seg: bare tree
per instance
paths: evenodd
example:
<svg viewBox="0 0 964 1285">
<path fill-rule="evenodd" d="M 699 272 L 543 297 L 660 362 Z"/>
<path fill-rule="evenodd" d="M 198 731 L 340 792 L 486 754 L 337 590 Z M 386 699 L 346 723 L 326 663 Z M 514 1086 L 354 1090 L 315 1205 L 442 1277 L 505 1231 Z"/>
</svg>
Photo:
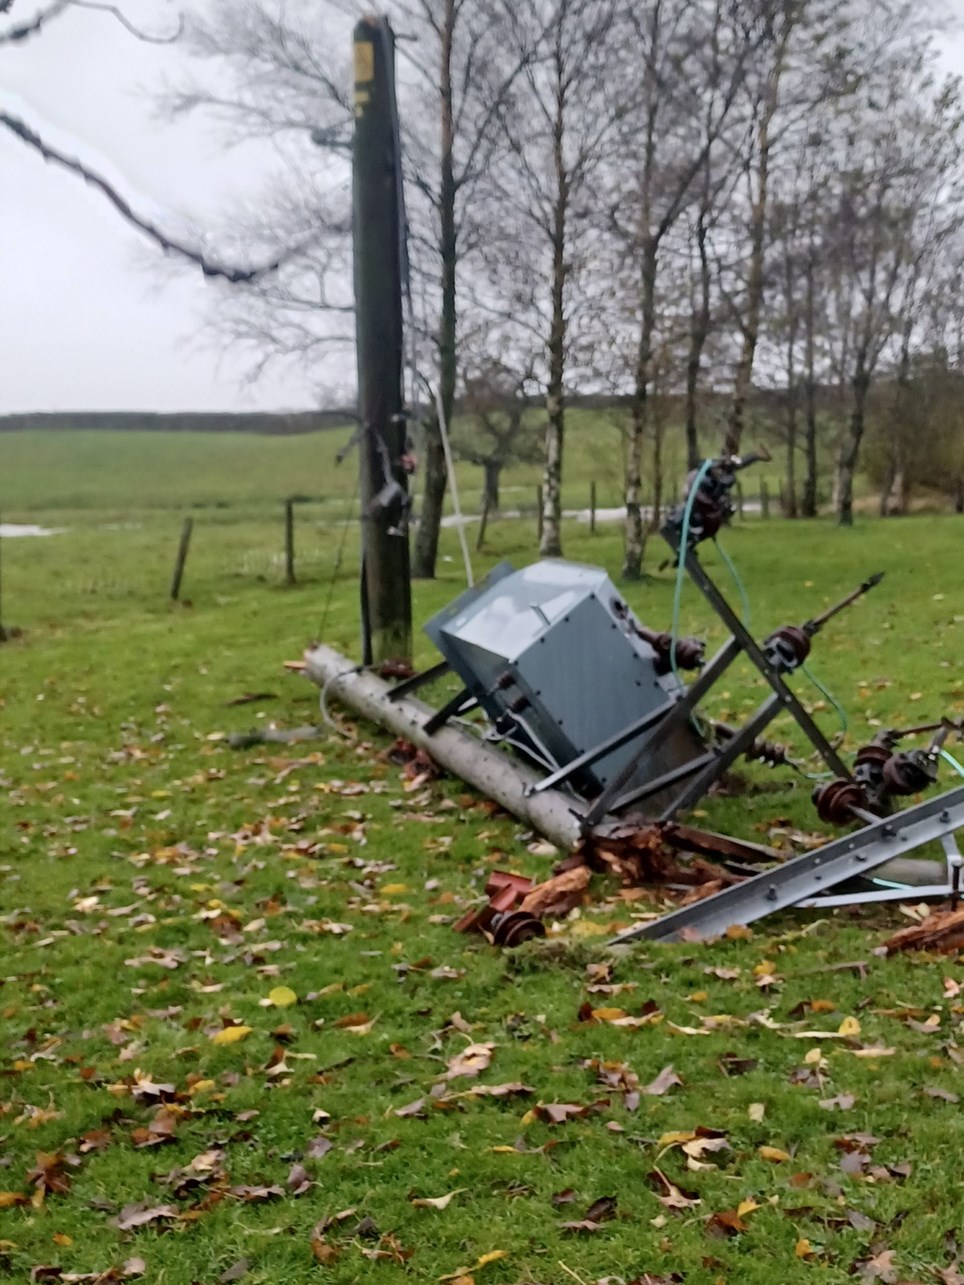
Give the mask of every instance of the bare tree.
<svg viewBox="0 0 964 1285">
<path fill-rule="evenodd" d="M 454 434 L 453 450 L 456 457 L 483 469 L 484 483 L 483 502 L 486 512 L 495 513 L 500 509 L 500 481 L 503 470 L 511 464 L 541 462 L 544 430 L 541 424 L 527 421 L 527 415 L 533 405 L 533 394 L 538 386 L 530 370 L 513 370 L 498 358 L 485 358 L 476 369 L 469 368 L 464 375 L 465 390 L 462 401 L 463 421 Z"/>
<path fill-rule="evenodd" d="M 649 0 L 644 4 L 627 4 L 625 11 L 626 33 L 624 47 L 632 66 L 624 69 L 624 83 L 635 87 L 623 117 L 625 154 L 633 158 L 631 179 L 620 184 L 611 211 L 612 228 L 630 256 L 634 271 L 633 310 L 637 320 L 630 427 L 627 434 L 625 467 L 626 521 L 622 575 L 631 581 L 640 577 L 645 540 L 641 506 L 643 443 L 649 420 L 657 316 L 656 303 L 661 250 L 691 198 L 694 183 L 705 170 L 708 154 L 728 123 L 745 77 L 747 62 L 760 39 L 759 25 L 736 0 L 717 0 L 713 3 L 684 3 L 680 0 Z M 715 108 L 708 119 L 704 108 L 709 95 Z"/>
</svg>

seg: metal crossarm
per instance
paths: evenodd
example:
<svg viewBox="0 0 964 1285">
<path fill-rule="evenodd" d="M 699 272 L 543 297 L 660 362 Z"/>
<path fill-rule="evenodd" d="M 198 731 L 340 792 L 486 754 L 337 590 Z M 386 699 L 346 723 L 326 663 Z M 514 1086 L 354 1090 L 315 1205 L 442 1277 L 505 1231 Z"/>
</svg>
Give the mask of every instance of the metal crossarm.
<svg viewBox="0 0 964 1285">
<path fill-rule="evenodd" d="M 862 877 L 893 858 L 903 856 L 934 840 L 943 840 L 964 828 L 964 785 L 891 817 L 880 819 L 854 833 L 841 838 L 691 905 L 618 935 L 610 945 L 641 939 L 667 942 L 719 936 L 732 926 L 749 924 L 772 913 L 816 898 L 821 905 L 820 895 L 851 878 Z M 907 896 L 920 895 L 920 890 L 908 888 Z"/>
</svg>

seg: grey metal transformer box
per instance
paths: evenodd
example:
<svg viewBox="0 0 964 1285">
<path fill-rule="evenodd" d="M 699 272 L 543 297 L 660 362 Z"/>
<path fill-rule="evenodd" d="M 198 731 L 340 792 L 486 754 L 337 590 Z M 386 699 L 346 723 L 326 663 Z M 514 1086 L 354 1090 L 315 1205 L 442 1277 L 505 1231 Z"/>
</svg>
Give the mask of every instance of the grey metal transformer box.
<svg viewBox="0 0 964 1285">
<path fill-rule="evenodd" d="M 516 572 L 507 562 L 497 566 L 481 584 L 467 591 L 428 622 L 424 630 L 492 722 L 496 733 L 552 772 L 659 709 L 670 710 L 685 690 L 674 674 L 657 673 L 657 654 L 651 645 L 634 632 L 636 621 L 604 570 L 561 560 L 543 560 Z M 685 726 L 650 756 L 644 754 L 626 790 L 638 787 L 706 753 L 697 731 Z M 601 757 L 572 778 L 573 787 L 589 797 L 598 794 L 640 748 L 641 738 Z M 672 798 L 672 790 L 653 796 L 647 807 L 660 807 Z"/>
</svg>

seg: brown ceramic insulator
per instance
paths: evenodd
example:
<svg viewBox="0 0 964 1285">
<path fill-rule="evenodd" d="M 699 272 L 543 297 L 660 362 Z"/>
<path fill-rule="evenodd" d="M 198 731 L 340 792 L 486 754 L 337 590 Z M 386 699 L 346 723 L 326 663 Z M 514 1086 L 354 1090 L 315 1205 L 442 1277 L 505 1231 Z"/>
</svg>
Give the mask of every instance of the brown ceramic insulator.
<svg viewBox="0 0 964 1285">
<path fill-rule="evenodd" d="M 821 820 L 827 824 L 843 826 L 854 821 L 853 808 L 867 808 L 867 801 L 862 787 L 857 783 L 844 779 L 837 779 L 814 789 L 813 801 Z"/>
<path fill-rule="evenodd" d="M 785 625 L 776 630 L 766 641 L 766 645 L 776 645 L 793 657 L 796 665 L 802 665 L 809 655 L 811 648 L 811 640 L 808 634 L 800 627 L 793 625 Z"/>
<path fill-rule="evenodd" d="M 530 913 L 519 910 L 496 915 L 489 927 L 494 943 L 505 948 L 514 948 L 531 939 L 545 937 L 546 929 L 542 922 Z"/>
</svg>

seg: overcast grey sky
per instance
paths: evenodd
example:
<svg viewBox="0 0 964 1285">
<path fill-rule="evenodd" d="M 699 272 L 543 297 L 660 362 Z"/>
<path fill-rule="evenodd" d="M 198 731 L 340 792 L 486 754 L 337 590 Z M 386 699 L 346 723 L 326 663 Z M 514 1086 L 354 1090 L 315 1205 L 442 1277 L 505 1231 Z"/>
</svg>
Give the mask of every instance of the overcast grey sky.
<svg viewBox="0 0 964 1285">
<path fill-rule="evenodd" d="M 310 380 L 270 375 L 253 387 L 245 386 L 239 364 L 193 341 L 211 284 L 196 274 L 180 274 L 165 285 L 143 269 L 143 240 L 97 195 L 64 171 L 47 165 L 11 136 L 0 137 L 0 413 L 40 410 L 297 408 L 313 404 Z M 175 228 L 178 216 L 209 220 L 239 195 L 255 190 L 270 163 L 269 150 L 257 144 L 225 153 L 197 121 L 174 127 L 157 123 L 143 89 L 177 70 L 181 55 L 174 49 L 139 45 L 104 15 L 78 12 L 53 23 L 40 39 L 0 48 L 0 102 L 58 142 L 111 172 L 135 205 L 168 211 Z M 157 29 L 176 8 L 160 0 L 129 0 L 125 11 Z M 964 73 L 964 36 L 942 42 L 942 59 L 947 69 Z"/>
</svg>

